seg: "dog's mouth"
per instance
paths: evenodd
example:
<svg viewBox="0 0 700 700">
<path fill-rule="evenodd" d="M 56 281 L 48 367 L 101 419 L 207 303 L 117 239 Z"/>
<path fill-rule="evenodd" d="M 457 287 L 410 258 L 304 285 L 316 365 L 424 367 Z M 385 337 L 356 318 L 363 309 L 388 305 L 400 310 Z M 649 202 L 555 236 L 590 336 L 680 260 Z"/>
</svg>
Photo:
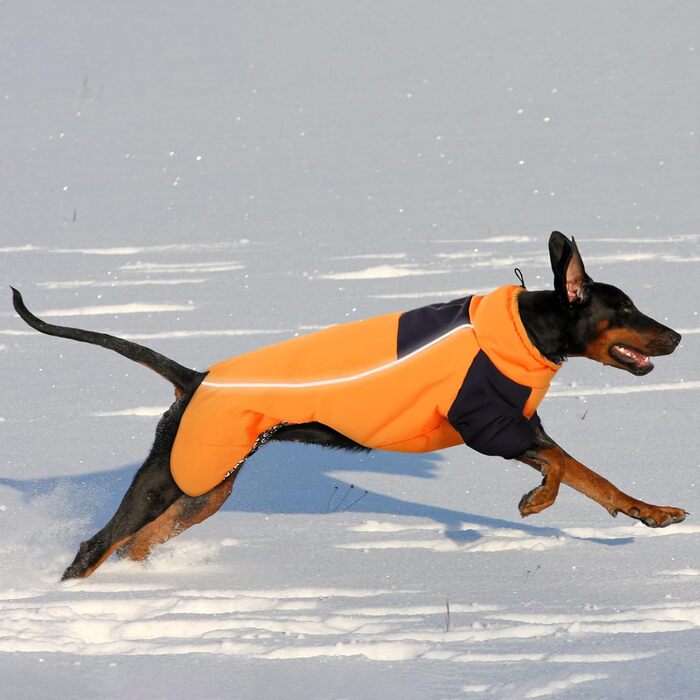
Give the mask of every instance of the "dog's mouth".
<svg viewBox="0 0 700 700">
<path fill-rule="evenodd" d="M 609 352 L 612 358 L 621 364 L 626 369 L 636 375 L 640 376 L 645 375 L 652 371 L 654 367 L 649 356 L 631 347 L 619 344 L 611 345 Z"/>
</svg>

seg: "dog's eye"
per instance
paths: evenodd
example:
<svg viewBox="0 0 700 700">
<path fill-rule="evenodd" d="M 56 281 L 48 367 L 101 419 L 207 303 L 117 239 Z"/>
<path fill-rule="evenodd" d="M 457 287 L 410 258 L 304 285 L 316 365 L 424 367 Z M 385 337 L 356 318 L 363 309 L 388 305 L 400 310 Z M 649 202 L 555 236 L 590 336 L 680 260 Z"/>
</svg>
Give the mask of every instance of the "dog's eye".
<svg viewBox="0 0 700 700">
<path fill-rule="evenodd" d="M 634 306 L 631 301 L 628 301 L 623 303 L 620 309 L 622 313 L 628 314 L 633 312 L 634 310 Z"/>
</svg>

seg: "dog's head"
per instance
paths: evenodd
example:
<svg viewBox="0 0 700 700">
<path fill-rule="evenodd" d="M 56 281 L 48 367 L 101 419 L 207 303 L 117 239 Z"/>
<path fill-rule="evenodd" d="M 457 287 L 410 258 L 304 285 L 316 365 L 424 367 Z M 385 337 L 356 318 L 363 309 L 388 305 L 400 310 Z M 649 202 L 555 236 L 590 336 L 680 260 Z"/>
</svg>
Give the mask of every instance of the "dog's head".
<svg viewBox="0 0 700 700">
<path fill-rule="evenodd" d="M 638 376 L 648 374 L 654 367 L 649 357 L 671 354 L 681 340 L 680 334 L 645 315 L 638 310 L 627 294 L 614 286 L 595 282 L 587 275 L 574 239 L 570 239 L 558 232 L 553 232 L 548 243 L 554 278 L 555 292 L 567 315 L 567 354 L 573 356 L 583 356 L 617 368 L 624 369 Z"/>
</svg>

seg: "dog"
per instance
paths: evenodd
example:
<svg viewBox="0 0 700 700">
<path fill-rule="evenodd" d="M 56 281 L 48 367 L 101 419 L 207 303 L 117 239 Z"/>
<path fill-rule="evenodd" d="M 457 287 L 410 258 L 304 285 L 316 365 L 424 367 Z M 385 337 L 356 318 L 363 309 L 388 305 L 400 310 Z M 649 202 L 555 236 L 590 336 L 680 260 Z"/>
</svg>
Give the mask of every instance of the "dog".
<svg viewBox="0 0 700 700">
<path fill-rule="evenodd" d="M 623 290 L 593 281 L 587 274 L 575 240 L 555 231 L 548 242 L 554 281 L 554 291 L 528 291 L 523 287 L 502 287 L 485 296 L 472 297 L 334 327 L 239 356 L 202 372 L 189 369 L 146 347 L 110 335 L 45 323 L 27 309 L 19 292 L 12 287 L 14 308 L 25 322 L 42 333 L 103 346 L 150 368 L 175 385 L 175 400 L 157 425 L 153 447 L 109 523 L 82 545 L 61 580 L 88 577 L 114 552 L 134 560 L 144 560 L 154 547 L 214 514 L 228 498 L 244 460 L 268 441 L 294 441 L 352 450 L 385 449 L 406 452 L 425 452 L 464 442 L 481 453 L 519 460 L 542 473 L 542 482 L 521 498 L 518 508 L 524 518 L 553 505 L 562 482 L 602 505 L 613 517 L 621 512 L 654 528 L 681 522 L 688 513 L 680 508 L 652 505 L 633 498 L 569 455 L 545 431 L 535 411 L 556 372 L 567 357 L 584 357 L 642 376 L 654 369 L 650 357 L 671 354 L 682 339 L 678 333 L 641 313 Z"/>
</svg>

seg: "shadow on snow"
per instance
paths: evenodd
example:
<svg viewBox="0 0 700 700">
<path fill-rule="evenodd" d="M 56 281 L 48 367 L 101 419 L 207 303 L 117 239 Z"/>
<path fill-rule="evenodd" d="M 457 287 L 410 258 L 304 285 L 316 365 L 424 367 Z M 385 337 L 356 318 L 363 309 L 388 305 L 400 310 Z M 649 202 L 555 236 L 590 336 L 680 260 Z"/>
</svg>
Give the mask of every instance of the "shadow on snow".
<svg viewBox="0 0 700 700">
<path fill-rule="evenodd" d="M 534 536 L 582 540 L 612 546 L 632 543 L 633 537 L 605 538 L 574 536 L 554 527 L 532 525 L 524 522 L 495 518 L 393 497 L 386 494 L 368 491 L 349 482 L 333 477 L 331 472 L 365 472 L 430 479 L 435 478 L 442 459 L 437 453 L 410 455 L 389 452 L 351 453 L 305 445 L 271 444 L 251 457 L 239 477 L 232 496 L 223 507 L 222 511 L 255 512 L 277 514 L 326 514 L 347 510 L 374 515 L 396 515 L 426 518 L 442 525 L 447 538 L 462 542 L 481 537 L 478 533 L 463 528 L 469 525 L 498 529 L 506 529 Z M 94 529 L 101 527 L 114 513 L 136 470 L 133 466 L 85 475 L 32 480 L 0 479 L 0 485 L 17 490 L 28 500 L 47 495 L 60 488 L 74 494 L 80 510 L 91 517 Z"/>
</svg>

